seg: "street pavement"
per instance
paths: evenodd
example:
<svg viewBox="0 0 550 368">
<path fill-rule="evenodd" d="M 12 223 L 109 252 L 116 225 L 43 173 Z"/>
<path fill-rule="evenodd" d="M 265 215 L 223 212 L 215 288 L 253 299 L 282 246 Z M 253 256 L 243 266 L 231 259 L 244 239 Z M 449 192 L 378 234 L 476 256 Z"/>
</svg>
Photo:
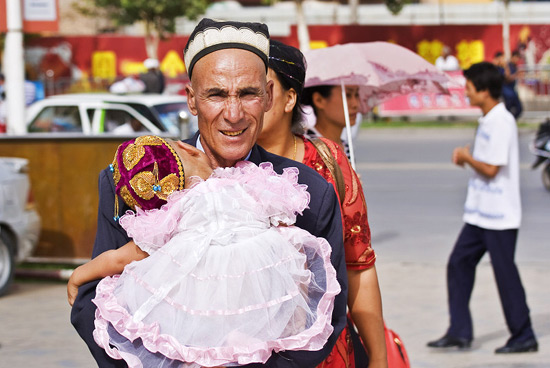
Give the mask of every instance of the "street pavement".
<svg viewBox="0 0 550 368">
<path fill-rule="evenodd" d="M 426 347 L 426 342 L 441 337 L 447 326 L 448 319 L 446 301 L 445 268 L 447 259 L 461 226 L 461 213 L 469 172 L 449 163 L 452 147 L 473 141 L 474 129 L 362 129 L 356 141 L 357 168 L 364 184 L 373 238 L 372 242 L 377 254 L 377 267 L 383 299 L 386 324 L 401 336 L 413 367 L 424 368 L 537 368 L 550 367 L 550 274 L 549 219 L 550 194 L 542 186 L 539 170 L 530 170 L 533 157 L 526 148 L 534 133 L 533 129 L 521 131 L 520 142 L 522 149 L 520 153 L 524 218 L 519 238 L 516 259 L 526 291 L 533 324 L 539 343 L 539 352 L 509 355 L 494 355 L 494 349 L 504 344 L 508 336 L 489 261 L 486 256 L 480 263 L 471 303 L 475 338 L 471 349 L 461 351 L 454 349 L 437 350 Z M 70 308 L 66 300 L 66 291 L 64 282 L 17 280 L 11 293 L 0 299 L 0 367 L 94 367 L 95 362 L 69 322 Z"/>
</svg>

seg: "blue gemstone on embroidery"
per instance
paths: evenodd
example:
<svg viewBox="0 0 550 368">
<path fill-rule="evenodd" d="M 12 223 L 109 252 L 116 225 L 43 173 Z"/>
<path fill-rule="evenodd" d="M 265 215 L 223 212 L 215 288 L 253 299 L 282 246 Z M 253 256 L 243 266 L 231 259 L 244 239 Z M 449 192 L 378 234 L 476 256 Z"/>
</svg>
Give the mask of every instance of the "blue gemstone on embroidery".
<svg viewBox="0 0 550 368">
<path fill-rule="evenodd" d="M 159 185 L 154 185 L 153 187 L 153 191 L 157 192 L 161 190 L 161 186 Z"/>
<path fill-rule="evenodd" d="M 114 216 L 113 219 L 116 223 L 117 220 L 118 222 L 119 216 Z"/>
<path fill-rule="evenodd" d="M 114 169 L 113 164 L 110 164 L 109 167 L 110 171 L 113 172 L 114 172 Z"/>
</svg>

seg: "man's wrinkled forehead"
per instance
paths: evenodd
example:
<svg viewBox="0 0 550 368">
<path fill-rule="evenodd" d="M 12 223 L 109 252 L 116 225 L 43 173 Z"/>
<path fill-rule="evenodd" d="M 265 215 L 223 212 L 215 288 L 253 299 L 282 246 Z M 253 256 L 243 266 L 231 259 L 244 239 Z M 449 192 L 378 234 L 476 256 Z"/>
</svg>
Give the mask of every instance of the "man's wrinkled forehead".
<svg viewBox="0 0 550 368">
<path fill-rule="evenodd" d="M 194 68 L 195 71 L 191 79 L 192 83 L 210 81 L 210 83 L 220 83 L 225 87 L 229 87 L 234 84 L 239 84 L 240 81 L 245 80 L 250 81 L 250 77 L 254 75 L 254 80 L 260 82 L 263 78 L 267 76 L 267 71 L 261 59 L 254 54 L 245 50 L 233 49 L 223 49 L 211 53 L 205 56 L 196 62 Z"/>
</svg>

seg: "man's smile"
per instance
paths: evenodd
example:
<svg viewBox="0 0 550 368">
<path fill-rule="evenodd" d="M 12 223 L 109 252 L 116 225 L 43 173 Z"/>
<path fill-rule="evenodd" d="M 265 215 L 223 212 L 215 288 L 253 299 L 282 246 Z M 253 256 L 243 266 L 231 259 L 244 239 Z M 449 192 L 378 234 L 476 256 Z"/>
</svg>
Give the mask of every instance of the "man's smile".
<svg viewBox="0 0 550 368">
<path fill-rule="evenodd" d="M 219 131 L 223 134 L 229 136 L 237 136 L 243 133 L 246 129 L 241 129 L 243 130 L 235 131 Z"/>
</svg>

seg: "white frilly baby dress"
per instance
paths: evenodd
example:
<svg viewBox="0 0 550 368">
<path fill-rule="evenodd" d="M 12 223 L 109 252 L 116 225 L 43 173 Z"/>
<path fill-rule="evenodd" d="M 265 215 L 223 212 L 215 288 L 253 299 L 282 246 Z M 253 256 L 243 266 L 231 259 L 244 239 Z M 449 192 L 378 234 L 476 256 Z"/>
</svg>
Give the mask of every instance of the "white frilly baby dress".
<svg viewBox="0 0 550 368">
<path fill-rule="evenodd" d="M 309 197 L 306 186 L 298 184 L 298 168 L 287 168 L 281 176 L 275 173 L 270 162 L 259 165 L 241 161 L 235 168 L 218 168 L 207 181 L 201 180 L 190 188 L 171 195 L 165 205 L 159 209 L 126 213 L 119 221 L 138 246 L 151 256 L 126 266 L 122 274 L 105 278 L 98 284 L 94 301 L 97 306 L 94 336 L 97 343 L 113 358 L 125 360 L 130 367 L 195 367 L 232 366 L 265 361 L 275 352 L 290 350 L 320 350 L 332 332 L 331 319 L 335 295 L 341 291 L 330 261 L 330 247 L 328 242 L 292 225 L 297 215 L 308 207 Z"/>
</svg>

